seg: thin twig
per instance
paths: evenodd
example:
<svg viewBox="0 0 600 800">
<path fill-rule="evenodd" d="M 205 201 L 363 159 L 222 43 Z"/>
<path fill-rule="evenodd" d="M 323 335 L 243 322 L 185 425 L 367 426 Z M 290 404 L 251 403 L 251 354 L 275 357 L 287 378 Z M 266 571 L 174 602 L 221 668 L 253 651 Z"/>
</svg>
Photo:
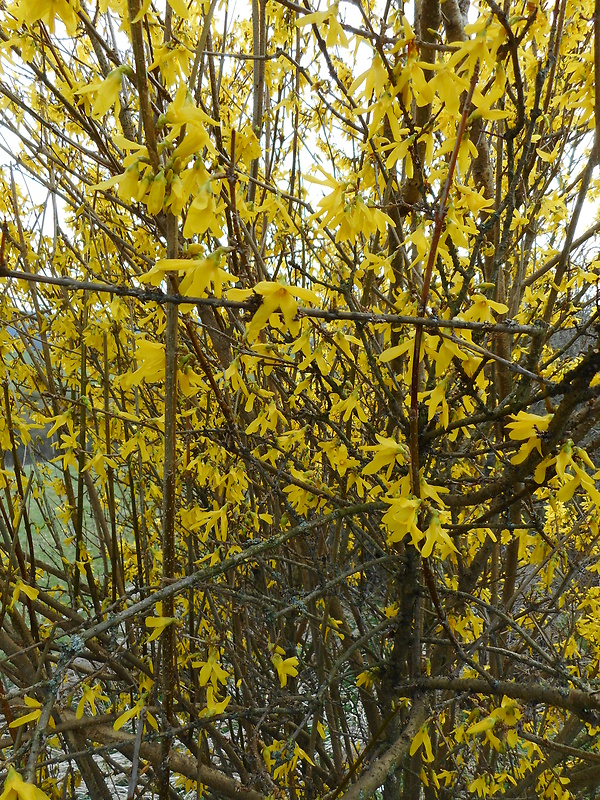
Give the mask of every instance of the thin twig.
<svg viewBox="0 0 600 800">
<path fill-rule="evenodd" d="M 252 311 L 256 310 L 256 299 L 237 301 L 213 297 L 190 297 L 177 294 L 167 294 L 159 289 L 138 289 L 118 284 L 108 284 L 77 280 L 72 278 L 32 274 L 14 270 L 0 269 L 0 277 L 11 278 L 44 284 L 62 286 L 69 289 L 111 294 L 123 297 L 132 297 L 144 302 L 155 302 L 162 305 L 171 304 L 191 304 L 216 308 L 226 308 Z M 520 325 L 509 320 L 499 323 L 468 321 L 455 318 L 448 320 L 436 317 L 432 317 L 352 311 L 318 309 L 298 307 L 298 316 L 332 321 L 353 321 L 376 325 L 382 323 L 409 325 L 416 325 L 431 329 L 442 328 L 479 331 L 491 333 L 505 333 L 535 335 L 540 333 L 541 325 Z"/>
</svg>

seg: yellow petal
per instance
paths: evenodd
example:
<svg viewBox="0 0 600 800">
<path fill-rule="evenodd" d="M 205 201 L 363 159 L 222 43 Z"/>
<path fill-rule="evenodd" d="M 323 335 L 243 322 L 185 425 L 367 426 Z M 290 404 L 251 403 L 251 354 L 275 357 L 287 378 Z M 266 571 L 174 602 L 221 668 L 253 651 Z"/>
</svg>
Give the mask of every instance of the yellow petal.
<svg viewBox="0 0 600 800">
<path fill-rule="evenodd" d="M 186 19 L 189 17 L 189 10 L 187 6 L 183 0 L 168 0 L 169 4 L 175 13 L 181 18 Z"/>
<path fill-rule="evenodd" d="M 37 720 L 41 715 L 41 709 L 36 709 L 38 710 L 33 711 L 18 718 L 14 720 L 9 724 L 9 728 L 13 729 L 24 725 L 30 722 Z"/>
</svg>

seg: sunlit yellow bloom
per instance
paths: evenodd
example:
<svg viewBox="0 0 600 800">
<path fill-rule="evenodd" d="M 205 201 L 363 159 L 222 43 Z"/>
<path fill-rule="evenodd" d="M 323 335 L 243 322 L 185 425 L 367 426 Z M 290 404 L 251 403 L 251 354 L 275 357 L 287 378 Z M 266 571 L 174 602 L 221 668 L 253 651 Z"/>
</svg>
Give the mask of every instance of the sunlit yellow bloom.
<svg viewBox="0 0 600 800">
<path fill-rule="evenodd" d="M 236 160 L 241 159 L 248 168 L 252 160 L 258 158 L 261 154 L 261 149 L 257 137 L 249 124 L 246 124 L 238 133 L 235 140 L 236 144 L 235 152 Z"/>
<path fill-rule="evenodd" d="M 338 3 L 334 3 L 328 7 L 325 11 L 310 13 L 305 15 L 296 21 L 297 27 L 303 27 L 306 25 L 314 25 L 318 28 L 320 32 L 326 31 L 326 43 L 328 47 L 332 47 L 338 44 L 343 47 L 348 47 L 348 40 L 338 20 Z"/>
<path fill-rule="evenodd" d="M 147 208 L 149 213 L 155 215 L 159 214 L 161 212 L 164 200 L 166 188 L 166 178 L 162 169 L 154 178 L 150 188 L 150 192 L 146 201 Z"/>
<path fill-rule="evenodd" d="M 295 297 L 297 297 L 307 302 L 317 303 L 318 299 L 313 291 L 303 287 L 288 286 L 275 282 L 260 281 L 254 288 L 253 292 L 262 297 L 262 301 L 247 330 L 247 337 L 249 341 L 253 341 L 261 330 L 267 323 L 270 316 L 278 311 L 282 313 L 286 326 L 294 336 L 300 331 L 300 324 L 295 319 L 298 307 Z M 235 289 L 229 292 L 229 296 L 236 299 L 249 296 L 247 291 L 237 293 Z"/>
<path fill-rule="evenodd" d="M 78 0 L 73 0 L 72 4 L 65 0 L 21 0 L 17 5 L 12 7 L 11 11 L 15 16 L 19 24 L 32 25 L 39 21 L 47 25 L 50 33 L 54 33 L 56 16 L 62 21 L 69 36 L 75 36 L 78 20 L 77 13 L 80 7 Z"/>
<path fill-rule="evenodd" d="M 131 73 L 131 69 L 126 66 L 121 66 L 111 71 L 104 80 L 93 82 L 77 90 L 76 94 L 83 95 L 94 94 L 94 98 L 92 101 L 92 116 L 95 118 L 102 118 L 115 104 L 115 115 L 118 116 L 120 109 L 119 95 L 121 88 L 123 75 Z"/>
<path fill-rule="evenodd" d="M 205 258 L 194 258 L 162 259 L 145 275 L 139 279 L 145 282 L 158 286 L 167 272 L 183 272 L 184 276 L 178 289 L 182 295 L 193 297 L 199 297 L 212 286 L 215 296 L 220 297 L 222 293 L 223 284 L 227 282 L 235 282 L 237 278 L 229 274 L 220 266 L 224 255 L 223 250 L 219 249 Z M 182 311 L 190 310 L 191 306 L 183 305 Z"/>
</svg>

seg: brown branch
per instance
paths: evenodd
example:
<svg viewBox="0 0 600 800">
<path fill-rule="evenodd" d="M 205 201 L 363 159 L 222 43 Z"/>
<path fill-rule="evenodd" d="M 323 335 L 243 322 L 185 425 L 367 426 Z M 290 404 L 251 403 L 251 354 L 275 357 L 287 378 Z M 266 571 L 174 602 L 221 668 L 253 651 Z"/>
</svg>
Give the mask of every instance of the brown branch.
<svg viewBox="0 0 600 800">
<path fill-rule="evenodd" d="M 519 495 L 515 490 L 516 485 L 532 475 L 537 466 L 558 446 L 571 419 L 577 405 L 591 399 L 589 386 L 594 376 L 600 372 L 600 351 L 595 347 L 589 351 L 584 358 L 575 368 L 565 375 L 562 381 L 557 385 L 558 393 L 564 393 L 563 399 L 556 410 L 547 430 L 541 437 L 541 455 L 535 448 L 521 464 L 507 467 L 499 478 L 486 486 L 469 494 L 445 495 L 445 504 L 454 508 L 476 506 L 492 498 L 502 497 L 506 492 L 515 499 Z"/>
<path fill-rule="evenodd" d="M 201 763 L 195 758 L 171 751 L 168 761 L 169 768 L 174 772 L 196 781 L 200 782 L 211 788 L 217 796 L 223 796 L 232 800 L 265 800 L 264 795 L 256 790 L 246 787 L 234 779 L 215 769 Z M 113 745 L 129 757 L 133 758 L 136 747 L 136 735 L 126 733 L 121 730 L 115 731 L 111 726 L 93 725 L 88 734 L 88 738 L 103 744 Z M 141 742 L 138 752 L 140 758 L 151 763 L 157 773 L 161 768 L 162 749 L 160 744 Z M 61 715 L 65 722 L 76 716 L 71 712 L 65 712 Z"/>
<path fill-rule="evenodd" d="M 343 796 L 345 800 L 361 800 L 372 797 L 374 793 L 385 781 L 389 773 L 394 771 L 407 755 L 413 738 L 427 719 L 427 713 L 423 701 L 418 701 L 413 708 L 408 722 L 400 735 L 386 752 L 375 760 L 368 770 L 362 774 L 360 778 Z"/>
<path fill-rule="evenodd" d="M 192 304 L 203 307 L 227 308 L 251 311 L 256 311 L 256 300 L 252 298 L 247 301 L 235 301 L 224 298 L 208 297 L 191 297 L 178 294 L 167 294 L 160 290 L 137 289 L 119 284 L 108 284 L 77 280 L 72 278 L 40 275 L 0 268 L 0 277 L 11 278 L 37 283 L 61 286 L 69 289 L 112 294 L 123 297 L 132 297 L 144 302 L 155 302 L 162 305 L 175 304 Z M 541 327 L 537 325 L 521 325 L 508 320 L 501 323 L 475 322 L 458 319 L 447 320 L 435 317 L 431 317 L 351 311 L 333 310 L 298 307 L 298 316 L 332 321 L 353 321 L 369 324 L 389 323 L 394 324 L 416 325 L 431 329 L 448 329 L 480 331 L 490 333 L 506 333 L 532 335 L 540 334 Z"/>
<path fill-rule="evenodd" d="M 83 631 L 81 635 L 86 642 L 130 619 L 150 611 L 156 604 L 189 588 L 198 585 L 239 566 L 243 563 L 278 547 L 296 536 L 304 535 L 313 530 L 326 525 L 338 519 L 353 515 L 382 509 L 386 507 L 382 502 L 375 502 L 348 506 L 311 520 L 305 521 L 266 540 L 251 546 L 211 567 L 205 567 L 168 585 L 156 590 L 149 596 L 126 609 Z"/>
<path fill-rule="evenodd" d="M 519 737 L 532 742 L 543 748 L 557 751 L 569 758 L 574 758 L 595 763 L 600 763 L 600 754 L 566 745 L 551 739 L 546 739 L 524 731 L 519 731 Z"/>
<path fill-rule="evenodd" d="M 132 47 L 135 61 L 136 81 L 138 90 L 140 109 L 149 157 L 155 174 L 159 172 L 159 161 L 157 149 L 156 133 L 150 100 L 142 30 L 142 24 L 140 19 L 134 22 L 140 11 L 140 0 L 128 0 L 128 8 Z"/>
<path fill-rule="evenodd" d="M 173 582 L 175 574 L 175 541 L 177 454 L 176 450 L 177 422 L 178 317 L 179 310 L 176 304 L 168 304 L 166 313 L 165 344 L 165 396 L 164 415 L 165 423 L 163 475 L 162 526 L 162 579 L 165 586 Z M 175 630 L 173 625 L 167 625 L 161 634 L 162 660 L 161 680 L 163 709 L 168 724 L 173 724 L 173 704 L 176 662 Z M 162 754 L 159 776 L 159 800 L 169 800 L 169 755 L 171 744 L 171 735 L 164 735 L 161 746 Z M 167 220 L 168 233 L 167 254 L 169 258 L 176 258 L 178 253 L 177 238 L 177 218 L 170 213 Z M 174 598 L 171 594 L 164 600 L 163 613 L 166 617 L 174 618 Z M 175 277 L 169 283 L 169 295 L 176 291 L 177 283 Z"/>
<path fill-rule="evenodd" d="M 571 711 L 588 719 L 591 711 L 600 713 L 600 699 L 595 692 L 589 692 L 563 687 L 544 686 L 540 683 L 529 683 L 501 680 L 489 681 L 478 678 L 423 677 L 397 687 L 402 697 L 402 692 L 427 691 L 450 691 L 458 693 L 504 696 L 527 703 L 542 704 Z"/>
</svg>

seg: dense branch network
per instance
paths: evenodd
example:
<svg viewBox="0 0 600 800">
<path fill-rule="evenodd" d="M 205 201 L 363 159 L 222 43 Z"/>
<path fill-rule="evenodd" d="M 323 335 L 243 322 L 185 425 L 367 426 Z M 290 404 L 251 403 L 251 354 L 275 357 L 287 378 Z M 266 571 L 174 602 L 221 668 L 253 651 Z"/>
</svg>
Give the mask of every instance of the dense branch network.
<svg viewBox="0 0 600 800">
<path fill-rule="evenodd" d="M 13 0 L 0 10 L 0 143 L 8 164 L 0 170 L 0 215 L 5 219 L 0 250 L 0 576 L 0 743 L 7 798 L 68 797 L 245 798 L 431 800 L 450 797 L 593 798 L 599 783 L 600 433 L 600 260 L 597 253 L 599 2 L 459 2 L 299 4 L 288 0 L 253 0 L 245 17 L 226 2 L 108 0 L 90 7 L 79 0 Z"/>
</svg>

